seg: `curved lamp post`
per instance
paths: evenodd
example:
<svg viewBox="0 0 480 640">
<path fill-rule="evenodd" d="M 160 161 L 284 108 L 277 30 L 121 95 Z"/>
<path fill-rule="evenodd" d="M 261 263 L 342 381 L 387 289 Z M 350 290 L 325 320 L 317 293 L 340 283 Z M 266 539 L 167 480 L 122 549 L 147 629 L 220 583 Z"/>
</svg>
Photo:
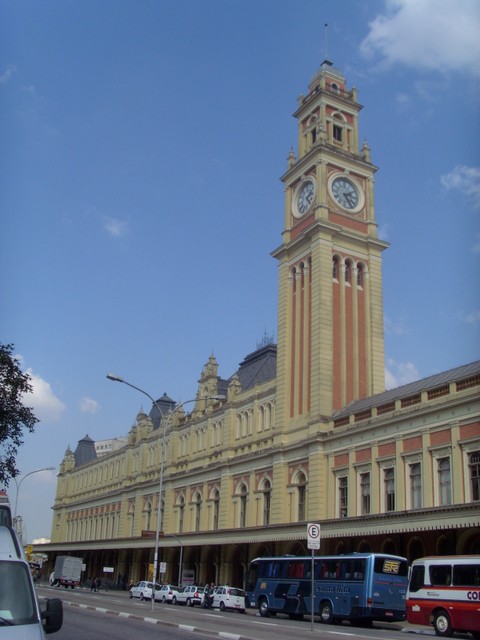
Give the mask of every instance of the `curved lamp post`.
<svg viewBox="0 0 480 640">
<path fill-rule="evenodd" d="M 198 398 L 185 401 L 175 406 L 174 410 L 167 415 L 167 419 L 163 419 L 163 414 L 154 398 L 144 390 L 128 382 L 119 376 L 112 374 L 106 374 L 109 380 L 120 382 L 138 391 L 149 398 L 155 406 L 163 423 L 163 427 L 161 451 L 161 461 L 158 496 L 158 506 L 153 568 L 153 580 L 151 604 L 153 611 L 155 599 L 155 587 L 157 575 L 158 561 L 159 540 L 162 522 L 162 511 L 161 506 L 163 486 L 164 465 L 165 457 L 166 441 L 167 425 L 170 425 L 173 415 L 186 404 L 197 401 Z M 226 396 L 205 396 L 204 400 L 213 399 L 221 400 Z"/>
<path fill-rule="evenodd" d="M 24 480 L 30 475 L 44 471 L 48 471 L 55 470 L 55 467 L 45 467 L 47 468 L 38 469 L 30 472 L 26 474 L 22 477 L 20 481 L 17 481 L 16 477 L 13 478 L 15 482 L 16 486 L 16 494 L 14 508 L 14 517 L 15 529 L 20 539 L 20 543 L 23 544 L 23 534 L 20 528 L 19 532 L 18 524 L 17 507 L 18 503 L 18 499 L 20 488 Z"/>
</svg>

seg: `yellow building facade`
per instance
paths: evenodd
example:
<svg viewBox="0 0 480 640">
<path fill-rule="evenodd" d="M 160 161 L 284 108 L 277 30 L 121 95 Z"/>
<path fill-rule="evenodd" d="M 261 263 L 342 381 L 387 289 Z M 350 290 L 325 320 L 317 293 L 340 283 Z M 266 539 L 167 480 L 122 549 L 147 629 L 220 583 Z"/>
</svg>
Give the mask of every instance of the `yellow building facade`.
<svg viewBox="0 0 480 640">
<path fill-rule="evenodd" d="M 392 390 L 384 390 L 384 365 L 382 252 L 389 246 L 378 237 L 374 200 L 374 166 L 366 143 L 359 149 L 358 116 L 361 109 L 354 89 L 348 89 L 342 73 L 326 60 L 312 79 L 294 114 L 298 124 L 298 152 L 291 151 L 283 179 L 285 195 L 284 226 L 281 244 L 272 254 L 278 263 L 278 344 L 264 340 L 227 380 L 219 377 L 217 360 L 211 355 L 201 373 L 196 400 L 190 414 L 165 395 L 154 404 L 149 415 L 139 413 L 124 446 L 99 458 L 89 437 L 82 439 L 74 453 L 68 448 L 58 474 L 51 543 L 43 546 L 52 565 L 56 555 L 68 553 L 84 557 L 87 576 L 100 575 L 105 567 L 112 568 L 115 581 L 135 581 L 146 577 L 153 563 L 155 529 L 160 520 L 159 558 L 165 582 L 177 583 L 186 572 L 198 583 L 213 582 L 243 585 L 249 561 L 258 556 L 306 553 L 307 522 L 321 523 L 322 552 L 385 551 L 413 558 L 428 554 L 480 553 L 480 361 Z M 160 505 L 159 484 L 164 430 L 166 444 Z"/>
</svg>

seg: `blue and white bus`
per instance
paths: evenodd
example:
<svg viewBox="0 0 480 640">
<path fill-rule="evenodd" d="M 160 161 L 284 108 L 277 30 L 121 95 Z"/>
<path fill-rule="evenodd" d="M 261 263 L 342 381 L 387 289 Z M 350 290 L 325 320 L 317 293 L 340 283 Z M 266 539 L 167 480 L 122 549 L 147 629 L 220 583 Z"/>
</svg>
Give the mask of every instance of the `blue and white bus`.
<svg viewBox="0 0 480 640">
<path fill-rule="evenodd" d="M 354 553 L 337 556 L 314 556 L 314 584 L 313 612 L 324 623 L 333 623 L 348 620 L 357 625 L 370 625 L 374 621 L 403 621 L 406 617 L 406 595 L 408 583 L 408 563 L 406 558 L 386 554 Z M 312 558 L 307 556 L 282 556 L 278 557 L 260 557 L 251 561 L 246 585 L 246 606 L 259 609 L 260 614 L 265 617 L 279 613 L 283 613 L 294 619 L 301 619 L 304 614 L 312 614 Z"/>
</svg>

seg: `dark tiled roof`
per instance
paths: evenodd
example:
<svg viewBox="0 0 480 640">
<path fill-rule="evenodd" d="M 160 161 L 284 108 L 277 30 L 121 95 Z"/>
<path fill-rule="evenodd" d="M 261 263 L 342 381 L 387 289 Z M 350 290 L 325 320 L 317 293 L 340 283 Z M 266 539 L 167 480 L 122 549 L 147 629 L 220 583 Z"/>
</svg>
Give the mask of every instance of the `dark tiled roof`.
<svg viewBox="0 0 480 640">
<path fill-rule="evenodd" d="M 160 399 L 156 400 L 156 404 L 152 404 L 152 407 L 150 411 L 149 416 L 152 421 L 154 429 L 158 429 L 160 425 L 160 421 L 161 417 L 169 413 L 169 411 L 173 411 L 177 403 L 172 399 L 165 393 L 164 393 Z M 159 410 L 160 408 L 161 416 L 159 414 Z"/>
<path fill-rule="evenodd" d="M 257 384 L 261 384 L 276 377 L 276 366 L 277 346 L 274 344 L 268 344 L 250 354 L 241 362 L 236 374 L 241 384 L 242 391 L 253 387 Z"/>
<path fill-rule="evenodd" d="M 92 461 L 97 458 L 94 441 L 87 435 L 79 441 L 74 453 L 75 462 L 75 466 L 78 467 Z"/>
<path fill-rule="evenodd" d="M 367 410 L 375 406 L 382 405 L 432 389 L 480 374 L 480 361 L 476 361 L 470 364 L 465 365 L 437 374 L 428 377 L 366 398 L 354 401 L 345 407 L 333 414 L 334 419 L 351 414 Z"/>
</svg>

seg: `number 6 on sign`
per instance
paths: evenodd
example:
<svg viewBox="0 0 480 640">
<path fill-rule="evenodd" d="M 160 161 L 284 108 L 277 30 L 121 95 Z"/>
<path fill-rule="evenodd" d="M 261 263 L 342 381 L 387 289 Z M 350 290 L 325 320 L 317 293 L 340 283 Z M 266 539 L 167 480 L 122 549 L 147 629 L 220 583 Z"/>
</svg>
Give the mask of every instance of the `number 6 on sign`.
<svg viewBox="0 0 480 640">
<path fill-rule="evenodd" d="M 320 549 L 320 545 L 321 529 L 319 524 L 315 523 L 308 523 L 307 528 L 307 543 L 308 549 L 316 549 L 316 550 Z"/>
</svg>

